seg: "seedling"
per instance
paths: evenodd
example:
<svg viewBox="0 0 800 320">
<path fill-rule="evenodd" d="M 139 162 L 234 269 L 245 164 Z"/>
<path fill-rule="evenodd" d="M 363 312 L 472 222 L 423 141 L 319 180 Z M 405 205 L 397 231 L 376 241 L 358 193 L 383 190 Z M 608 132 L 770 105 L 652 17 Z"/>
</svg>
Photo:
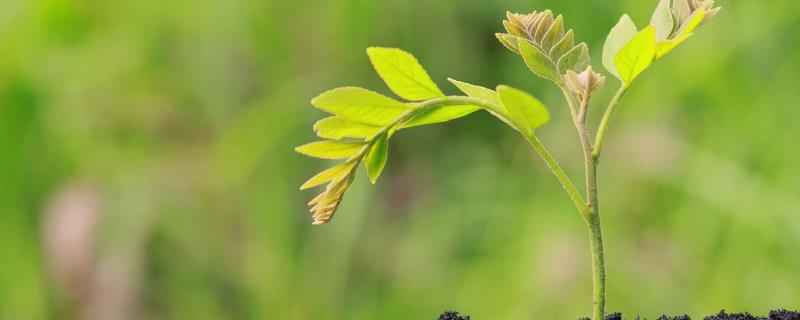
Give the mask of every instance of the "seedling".
<svg viewBox="0 0 800 320">
<path fill-rule="evenodd" d="M 366 51 L 374 68 L 387 85 L 402 101 L 359 87 L 342 87 L 325 92 L 310 101 L 314 106 L 333 115 L 314 123 L 314 130 L 323 140 L 296 147 L 297 152 L 316 158 L 345 160 L 340 164 L 323 171 L 303 183 L 301 190 L 327 184 L 325 190 L 310 201 L 313 224 L 323 224 L 330 221 L 354 179 L 359 164 L 363 162 L 372 184 L 377 181 L 387 161 L 387 149 L 390 138 L 400 130 L 454 120 L 481 110 L 486 111 L 519 133 L 541 157 L 565 190 L 587 225 L 590 237 L 593 272 L 593 320 L 603 320 L 605 301 L 605 269 L 596 172 L 604 141 L 611 119 L 621 100 L 639 75 L 693 35 L 695 30 L 715 17 L 720 10 L 712 0 L 660 0 L 648 26 L 639 29 L 627 14 L 609 32 L 603 49 L 602 64 L 608 72 L 620 81 L 619 89 L 608 104 L 595 134 L 591 136 L 587 120 L 592 96 L 603 88 L 606 78 L 592 68 L 587 44 L 576 42 L 573 30 L 566 28 L 562 15 L 556 16 L 549 10 L 527 14 L 508 13 L 503 24 L 507 32 L 495 34 L 502 44 L 521 57 L 533 74 L 553 82 L 562 92 L 578 135 L 585 166 L 585 198 L 536 135 L 536 131 L 550 120 L 547 108 L 533 95 L 507 85 L 500 85 L 493 89 L 449 79 L 464 95 L 445 95 L 433 81 L 414 56 L 400 49 L 371 47 Z"/>
</svg>

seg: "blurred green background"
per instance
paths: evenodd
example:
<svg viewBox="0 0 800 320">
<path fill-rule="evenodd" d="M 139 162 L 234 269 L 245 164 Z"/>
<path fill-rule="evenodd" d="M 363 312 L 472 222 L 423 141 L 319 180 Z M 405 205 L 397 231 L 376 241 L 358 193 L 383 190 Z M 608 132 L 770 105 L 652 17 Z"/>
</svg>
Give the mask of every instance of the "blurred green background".
<svg viewBox="0 0 800 320">
<path fill-rule="evenodd" d="M 506 10 L 526 12 L 548 8 L 563 14 L 579 40 L 589 42 L 597 69 L 605 33 L 627 11 L 640 26 L 646 23 L 657 1 L 550 0 L 468 1 L 445 0 L 176 1 L 0 0 L 0 319 L 433 319 L 445 309 L 456 309 L 479 319 L 574 319 L 590 313 L 589 242 L 581 219 L 549 171 L 521 138 L 486 113 L 445 124 L 404 131 L 393 140 L 386 173 L 374 188 L 361 171 L 332 224 L 312 228 L 305 204 L 315 193 L 298 191 L 299 184 L 329 163 L 297 155 L 292 147 L 315 139 L 310 126 L 325 114 L 309 106 L 311 97 L 336 86 L 357 85 L 390 94 L 370 67 L 364 48 L 377 45 L 403 48 L 414 53 L 446 92 L 456 93 L 445 77 L 492 86 L 503 82 L 533 92 L 549 105 L 554 120 L 538 133 L 577 181 L 582 169 L 578 140 L 556 88 L 531 76 L 521 60 L 494 40 Z M 600 172 L 609 287 L 607 309 L 651 317 L 663 313 L 710 314 L 722 308 L 763 313 L 775 307 L 800 308 L 800 191 L 798 106 L 800 3 L 779 1 L 719 1 L 725 10 L 688 42 L 642 76 L 624 102 L 612 126 Z M 610 79 L 601 102 L 616 88 L 618 82 Z M 601 106 L 593 108 L 595 124 Z"/>
</svg>

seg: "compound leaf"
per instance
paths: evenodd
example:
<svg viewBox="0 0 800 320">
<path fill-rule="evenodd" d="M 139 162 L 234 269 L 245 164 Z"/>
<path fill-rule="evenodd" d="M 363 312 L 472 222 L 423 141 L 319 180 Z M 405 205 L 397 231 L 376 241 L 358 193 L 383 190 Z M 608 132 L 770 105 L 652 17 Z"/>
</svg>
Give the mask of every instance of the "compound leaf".
<svg viewBox="0 0 800 320">
<path fill-rule="evenodd" d="M 507 111 L 509 119 L 518 130 L 528 134 L 532 134 L 534 129 L 539 127 L 549 121 L 549 114 L 546 108 L 538 99 L 523 91 L 504 85 L 497 86 L 497 92 L 500 100 Z"/>
<path fill-rule="evenodd" d="M 448 80 L 452 83 L 461 91 L 468 96 L 475 98 L 484 100 L 491 103 L 499 106 L 500 102 L 495 91 L 481 86 L 475 85 L 449 78 Z"/>
<path fill-rule="evenodd" d="M 410 101 L 416 101 L 428 99 L 445 96 L 432 80 L 428 74 L 413 55 L 405 51 L 394 48 L 386 48 L 372 47 L 367 49 L 367 53 L 372 64 L 379 75 L 391 90 L 399 96 Z"/>
<path fill-rule="evenodd" d="M 359 122 L 367 124 L 380 126 L 389 124 L 399 116 L 409 109 L 408 105 L 366 89 L 355 87 L 342 87 L 325 92 L 310 101 L 314 106 L 329 113 L 353 120 Z"/>
<path fill-rule="evenodd" d="M 335 179 L 346 175 L 350 173 L 351 169 L 353 168 L 354 162 L 346 162 L 344 163 L 324 170 L 316 175 L 312 177 L 303 184 L 300 188 L 300 190 L 304 190 L 318 186 Z"/>
<path fill-rule="evenodd" d="M 373 185 L 378 181 L 377 180 L 384 168 L 387 160 L 388 150 L 388 134 L 384 134 L 376 140 L 364 159 L 364 163 L 367 169 L 367 173 Z"/>
<path fill-rule="evenodd" d="M 321 138 L 337 140 L 344 138 L 349 138 L 366 139 L 370 138 L 379 132 L 383 128 L 380 126 L 371 125 L 358 122 L 339 116 L 332 116 L 320 120 L 315 123 L 313 127 L 316 134 Z"/>
<path fill-rule="evenodd" d="M 453 106 L 448 106 L 436 108 L 422 112 L 401 125 L 401 128 L 406 128 L 431 124 L 441 123 L 460 118 L 470 114 L 481 109 L 480 107 L 471 105 L 457 105 Z"/>
<path fill-rule="evenodd" d="M 365 142 L 352 142 L 344 141 L 325 140 L 321 141 L 313 142 L 294 148 L 296 152 L 309 156 L 324 159 L 347 159 L 359 153 L 365 145 Z"/>
<path fill-rule="evenodd" d="M 522 38 L 518 38 L 518 46 L 521 54 L 526 64 L 533 73 L 541 77 L 555 82 L 560 84 L 560 78 L 556 69 L 556 65 L 552 62 L 548 56 L 528 41 Z"/>
</svg>

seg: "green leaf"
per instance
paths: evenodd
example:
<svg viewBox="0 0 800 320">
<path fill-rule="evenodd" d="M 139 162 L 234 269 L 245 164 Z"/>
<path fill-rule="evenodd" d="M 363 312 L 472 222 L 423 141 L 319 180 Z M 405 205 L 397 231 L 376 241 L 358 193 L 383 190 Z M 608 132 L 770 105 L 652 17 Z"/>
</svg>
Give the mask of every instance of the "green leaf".
<svg viewBox="0 0 800 320">
<path fill-rule="evenodd" d="M 536 25 L 537 26 L 533 38 L 534 42 L 541 43 L 546 33 L 549 29 L 553 22 L 553 16 L 552 11 L 547 10 L 542 13 L 540 20 Z"/>
<path fill-rule="evenodd" d="M 325 140 L 306 144 L 295 148 L 296 152 L 309 156 L 324 159 L 346 159 L 358 154 L 363 148 L 366 142 L 352 142 L 340 141 Z"/>
<path fill-rule="evenodd" d="M 616 77 L 620 78 L 619 74 L 615 65 L 615 59 L 620 51 L 632 38 L 636 36 L 638 30 L 636 26 L 629 16 L 627 14 L 622 16 L 616 25 L 611 30 L 605 42 L 603 50 L 603 66 L 612 74 Z"/>
<path fill-rule="evenodd" d="M 470 114 L 481 109 L 480 107 L 471 105 L 457 105 L 453 106 L 448 106 L 436 108 L 422 112 L 401 125 L 401 128 L 407 128 L 431 124 L 441 123 L 460 118 Z"/>
<path fill-rule="evenodd" d="M 371 91 L 362 88 L 354 87 L 344 87 L 331 90 L 323 93 L 312 100 L 311 103 L 318 108 L 332 114 L 347 118 L 355 121 L 378 126 L 390 124 L 394 120 L 409 109 L 409 106 L 405 104 Z"/>
<path fill-rule="evenodd" d="M 659 41 L 656 45 L 656 59 L 659 59 L 692 36 L 694 30 L 698 27 L 705 17 L 705 9 L 701 8 L 691 15 L 689 19 L 678 32 L 674 39 Z"/>
<path fill-rule="evenodd" d="M 495 91 L 484 87 L 463 82 L 449 78 L 448 80 L 461 90 L 465 94 L 470 97 L 480 99 L 490 103 L 495 108 L 487 109 L 489 113 L 510 126 L 514 127 L 514 125 L 509 122 L 505 108 L 500 101 L 496 92 Z"/>
<path fill-rule="evenodd" d="M 450 78 L 447 79 L 452 83 L 461 91 L 468 96 L 486 101 L 496 105 L 501 107 L 501 105 L 496 92 L 493 90 L 484 87 L 463 82 Z"/>
<path fill-rule="evenodd" d="M 559 59 L 562 57 L 572 49 L 574 48 L 574 34 L 573 30 L 569 30 L 553 47 L 550 52 L 550 56 L 554 59 Z"/>
<path fill-rule="evenodd" d="M 388 148 L 388 135 L 384 134 L 376 140 L 364 159 L 364 163 L 367 169 L 367 172 L 372 184 L 376 184 L 377 180 L 384 168 L 387 160 Z"/>
<path fill-rule="evenodd" d="M 564 25 L 563 18 L 560 14 L 552 24 L 549 29 L 544 35 L 541 41 L 541 45 L 543 49 L 549 52 L 556 43 L 558 41 L 563 37 L 564 33 Z"/>
<path fill-rule="evenodd" d="M 412 101 L 426 100 L 437 97 L 443 97 L 444 95 L 432 80 L 428 74 L 413 55 L 405 51 L 394 48 L 386 48 L 372 47 L 367 49 L 367 53 L 374 68 L 390 89 L 402 98 Z"/>
<path fill-rule="evenodd" d="M 558 60 L 558 69 L 560 74 L 564 74 L 569 70 L 579 71 L 583 71 L 587 67 L 589 63 L 589 56 L 588 47 L 585 43 L 581 43 L 573 48 L 562 57 Z"/>
<path fill-rule="evenodd" d="M 520 52 L 518 44 L 518 39 L 521 39 L 518 37 L 510 34 L 502 33 L 497 33 L 495 34 L 497 38 L 505 47 L 513 52 L 518 53 Z"/>
<path fill-rule="evenodd" d="M 651 65 L 655 57 L 655 27 L 649 26 L 637 34 L 631 41 L 622 48 L 615 59 L 615 65 L 619 73 L 621 79 L 628 85 L 640 74 Z"/>
<path fill-rule="evenodd" d="M 545 106 L 537 99 L 526 92 L 504 85 L 499 85 L 497 89 L 498 96 L 503 105 L 508 112 L 509 119 L 517 129 L 526 134 L 532 134 L 534 129 L 539 127 L 549 121 L 549 114 Z"/>
<path fill-rule="evenodd" d="M 663 40 L 668 38 L 672 33 L 674 29 L 674 25 L 673 16 L 670 10 L 670 4 L 671 0 L 661 0 L 658 5 L 651 18 L 651 23 L 656 29 L 656 40 Z"/>
<path fill-rule="evenodd" d="M 533 73 L 543 78 L 559 83 L 561 81 L 555 66 L 548 56 L 525 39 L 519 38 L 518 41 L 520 52 L 526 64 Z"/>
<path fill-rule="evenodd" d="M 332 116 L 320 120 L 315 123 L 313 127 L 316 134 L 322 138 L 337 140 L 344 138 L 348 138 L 367 139 L 372 137 L 380 131 L 382 127 L 362 123 L 338 116 Z"/>
<path fill-rule="evenodd" d="M 335 179 L 343 177 L 349 174 L 356 162 L 351 161 L 330 168 L 323 171 L 312 177 L 303 184 L 300 188 L 300 190 L 304 190 L 315 187 Z"/>
</svg>

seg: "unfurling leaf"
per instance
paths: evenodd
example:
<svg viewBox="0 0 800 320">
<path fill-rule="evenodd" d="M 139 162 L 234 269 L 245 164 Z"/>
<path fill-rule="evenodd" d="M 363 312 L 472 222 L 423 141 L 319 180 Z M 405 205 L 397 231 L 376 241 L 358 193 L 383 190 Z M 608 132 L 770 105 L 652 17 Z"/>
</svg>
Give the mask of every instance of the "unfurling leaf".
<svg viewBox="0 0 800 320">
<path fill-rule="evenodd" d="M 365 146 L 365 142 L 355 142 L 341 141 L 325 140 L 309 143 L 295 148 L 296 152 L 309 156 L 324 159 L 348 159 L 358 154 Z"/>
<path fill-rule="evenodd" d="M 512 51 L 521 55 L 529 68 L 536 75 L 554 82 L 558 84 L 562 84 L 562 75 L 566 70 L 573 69 L 577 71 L 582 70 L 588 63 L 588 51 L 585 44 L 574 45 L 574 32 L 564 27 L 564 18 L 560 15 L 554 18 L 550 9 L 545 11 L 526 14 L 507 13 L 507 20 L 503 23 L 508 33 L 496 34 L 501 43 Z M 565 62 L 559 68 L 559 61 Z M 567 57 L 571 52 L 573 56 Z"/>
<path fill-rule="evenodd" d="M 350 161 L 324 170 L 316 175 L 312 177 L 303 184 L 299 189 L 303 190 L 315 187 L 335 179 L 338 177 L 340 178 L 348 174 L 355 166 L 356 162 Z"/>
<path fill-rule="evenodd" d="M 593 71 L 592 67 L 588 66 L 585 70 L 580 73 L 577 73 L 569 69 L 565 75 L 565 82 L 568 89 L 574 93 L 578 94 L 580 97 L 587 93 L 595 93 L 601 90 L 605 82 L 605 76 Z"/>
<path fill-rule="evenodd" d="M 409 105 L 400 102 L 366 89 L 355 87 L 344 87 L 328 91 L 314 98 L 311 102 L 316 107 L 329 113 L 367 124 L 376 125 L 387 125 L 409 109 Z"/>
<path fill-rule="evenodd" d="M 637 34 L 632 40 L 622 48 L 615 59 L 615 65 L 621 79 L 627 86 L 640 74 L 651 65 L 655 58 L 655 27 L 649 26 Z"/>
<path fill-rule="evenodd" d="M 520 50 L 520 53 L 529 69 L 537 75 L 543 78 L 559 83 L 561 82 L 556 66 L 550 58 L 532 44 L 523 38 L 518 38 L 518 46 Z"/>
<path fill-rule="evenodd" d="M 590 60 L 588 49 L 588 47 L 585 43 L 581 43 L 572 49 L 559 59 L 558 64 L 558 71 L 563 75 L 569 70 L 577 71 L 581 71 L 585 69 L 589 64 Z"/>
<path fill-rule="evenodd" d="M 692 36 L 694 30 L 698 27 L 705 17 L 705 10 L 701 8 L 693 13 L 691 15 L 683 26 L 678 31 L 674 38 L 660 41 L 657 42 L 656 47 L 656 59 L 659 59 L 671 51 L 680 44 Z"/>
<path fill-rule="evenodd" d="M 655 26 L 656 32 L 656 41 L 667 39 L 673 32 L 675 27 L 674 25 L 675 21 L 674 20 L 673 15 L 670 10 L 670 4 L 671 0 L 661 0 L 658 5 L 651 18 L 651 25 Z"/>
<path fill-rule="evenodd" d="M 550 52 L 550 56 L 555 59 L 559 59 L 569 52 L 570 50 L 574 48 L 574 32 L 570 29 L 559 41 L 555 43 Z"/>
<path fill-rule="evenodd" d="M 373 184 L 375 184 L 382 171 L 386 164 L 388 152 L 388 133 L 378 137 L 364 159 L 364 163 L 367 169 L 368 176 Z"/>
<path fill-rule="evenodd" d="M 564 23 L 563 18 L 560 14 L 554 21 L 542 38 L 541 43 L 542 48 L 549 52 L 552 48 L 564 35 Z"/>
<path fill-rule="evenodd" d="M 518 54 L 520 53 L 519 47 L 517 42 L 519 38 L 519 37 L 514 35 L 503 33 L 496 33 L 495 35 L 500 42 L 508 49 Z"/>
<path fill-rule="evenodd" d="M 612 74 L 616 77 L 621 79 L 615 64 L 615 59 L 620 51 L 637 34 L 637 27 L 627 14 L 622 16 L 616 25 L 611 30 L 606 39 L 603 50 L 603 66 Z"/>
<path fill-rule="evenodd" d="M 546 108 L 538 99 L 523 91 L 504 85 L 497 86 L 497 92 L 500 100 L 507 112 L 509 119 L 513 124 L 515 128 L 525 134 L 532 134 L 534 130 L 549 121 L 549 114 Z"/>
<path fill-rule="evenodd" d="M 337 177 L 330 182 L 324 191 L 309 202 L 308 205 L 311 206 L 310 213 L 311 211 L 313 220 L 312 224 L 317 225 L 329 222 L 336 211 L 342 200 L 344 195 L 351 184 L 353 180 L 355 171 L 355 163 L 352 163 L 352 165 L 344 175 Z"/>
<path fill-rule="evenodd" d="M 680 22 L 684 21 L 688 18 L 691 13 L 691 11 L 688 0 L 673 0 L 672 6 L 672 10 L 675 15 L 677 20 Z"/>
<path fill-rule="evenodd" d="M 443 97 L 444 95 L 432 80 L 428 74 L 413 55 L 403 50 L 392 48 L 386 48 L 372 47 L 367 49 L 368 56 L 372 64 L 377 72 L 391 90 L 399 96 L 410 101 L 416 101 L 429 99 L 437 97 Z"/>
<path fill-rule="evenodd" d="M 331 116 L 318 121 L 314 124 L 313 128 L 316 134 L 321 138 L 337 140 L 344 138 L 369 139 L 380 131 L 382 127 L 358 122 L 338 116 Z"/>
</svg>

